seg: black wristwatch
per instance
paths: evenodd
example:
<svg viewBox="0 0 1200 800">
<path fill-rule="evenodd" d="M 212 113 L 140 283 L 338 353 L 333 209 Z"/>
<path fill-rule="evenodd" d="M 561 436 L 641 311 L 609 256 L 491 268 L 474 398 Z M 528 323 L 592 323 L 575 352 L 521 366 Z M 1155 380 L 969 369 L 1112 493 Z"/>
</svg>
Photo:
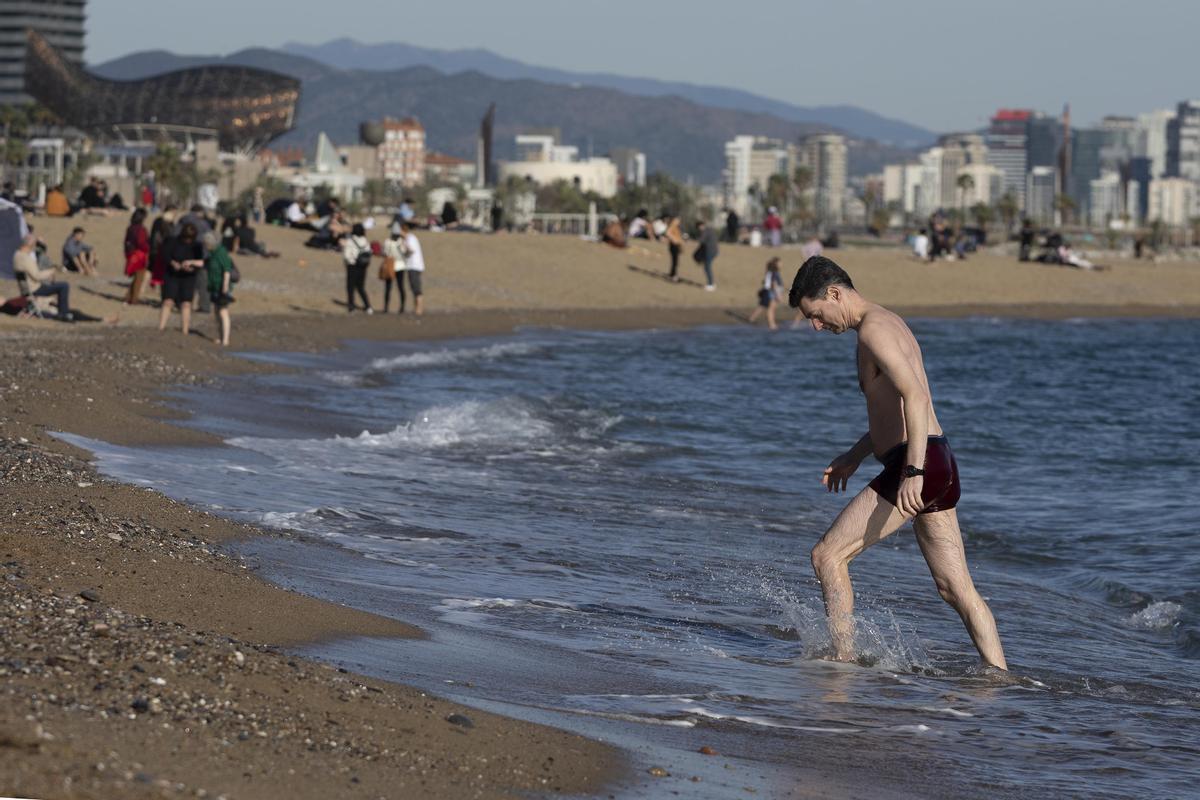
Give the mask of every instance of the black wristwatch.
<svg viewBox="0 0 1200 800">
<path fill-rule="evenodd" d="M 906 465 L 903 471 L 903 476 L 906 478 L 910 478 L 925 475 L 925 471 L 912 465 Z"/>
</svg>

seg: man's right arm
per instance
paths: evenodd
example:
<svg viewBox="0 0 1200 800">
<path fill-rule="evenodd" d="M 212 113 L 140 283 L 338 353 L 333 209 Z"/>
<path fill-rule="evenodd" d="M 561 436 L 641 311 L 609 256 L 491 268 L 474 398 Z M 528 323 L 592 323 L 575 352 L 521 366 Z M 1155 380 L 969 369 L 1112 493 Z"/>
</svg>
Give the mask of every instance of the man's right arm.
<svg viewBox="0 0 1200 800">
<path fill-rule="evenodd" d="M 858 462 L 865 460 L 868 456 L 873 454 L 874 450 L 870 432 L 868 431 L 847 451 L 846 455 Z"/>
</svg>

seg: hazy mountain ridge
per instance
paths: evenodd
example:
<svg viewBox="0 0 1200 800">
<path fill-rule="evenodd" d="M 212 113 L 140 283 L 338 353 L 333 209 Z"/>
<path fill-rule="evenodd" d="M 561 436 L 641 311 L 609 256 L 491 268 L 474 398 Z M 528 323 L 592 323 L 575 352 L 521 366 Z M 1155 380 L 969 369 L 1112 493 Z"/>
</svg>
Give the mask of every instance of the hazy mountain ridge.
<svg viewBox="0 0 1200 800">
<path fill-rule="evenodd" d="M 482 49 L 439 50 L 402 43 L 364 44 L 350 38 L 341 38 L 317 45 L 289 42 L 282 46 L 283 51 L 343 69 L 392 70 L 423 64 L 448 73 L 474 70 L 496 78 L 531 79 L 549 83 L 603 87 L 643 96 L 678 96 L 703 105 L 775 115 L 790 121 L 829 126 L 857 137 L 874 139 L 886 144 L 915 147 L 932 144 L 937 134 L 923 128 L 851 105 L 799 106 L 743 90 L 604 73 L 576 72 L 532 65 Z"/>
<path fill-rule="evenodd" d="M 302 89 L 295 130 L 275 141 L 277 145 L 300 145 L 311 149 L 322 130 L 338 143 L 355 143 L 361 120 L 414 115 L 426 126 L 428 148 L 473 160 L 478 123 L 491 101 L 497 104 L 495 140 L 497 158 L 512 157 L 514 134 L 528 127 L 559 127 L 564 143 L 579 145 L 581 153 L 603 154 L 616 147 L 635 146 L 646 152 L 649 169 L 704 183 L 718 182 L 724 163 L 723 143 L 739 133 L 753 133 L 792 141 L 809 132 L 829 130 L 830 126 L 795 122 L 772 115 L 704 106 L 678 96 L 648 97 L 605 88 L 547 83 L 530 79 L 505 80 L 470 71 L 447 74 L 426 65 L 384 72 L 335 68 L 302 56 L 257 47 L 222 57 L 171 54 L 163 51 L 137 52 L 91 68 L 98 75 L 112 79 L 128 80 L 207 63 L 236 64 L 274 70 L 301 79 Z M 850 174 L 877 171 L 883 161 L 908 154 L 876 142 L 850 142 Z"/>
</svg>

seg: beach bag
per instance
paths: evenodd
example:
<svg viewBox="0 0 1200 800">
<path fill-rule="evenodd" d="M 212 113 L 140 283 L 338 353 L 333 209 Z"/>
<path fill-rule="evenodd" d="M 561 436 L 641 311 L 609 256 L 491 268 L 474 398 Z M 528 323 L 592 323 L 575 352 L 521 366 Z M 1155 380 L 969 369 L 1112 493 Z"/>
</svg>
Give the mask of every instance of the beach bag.
<svg viewBox="0 0 1200 800">
<path fill-rule="evenodd" d="M 703 243 L 693 252 L 693 260 L 698 264 L 702 264 L 705 260 L 706 247 Z"/>
<path fill-rule="evenodd" d="M 380 280 L 389 281 L 394 279 L 396 271 L 395 259 L 391 257 L 385 257 L 381 263 L 379 270 L 378 276 Z"/>
<path fill-rule="evenodd" d="M 146 269 L 148 260 L 146 252 L 141 250 L 135 250 L 127 255 L 125 267 L 125 275 L 130 278 L 142 270 Z"/>
</svg>

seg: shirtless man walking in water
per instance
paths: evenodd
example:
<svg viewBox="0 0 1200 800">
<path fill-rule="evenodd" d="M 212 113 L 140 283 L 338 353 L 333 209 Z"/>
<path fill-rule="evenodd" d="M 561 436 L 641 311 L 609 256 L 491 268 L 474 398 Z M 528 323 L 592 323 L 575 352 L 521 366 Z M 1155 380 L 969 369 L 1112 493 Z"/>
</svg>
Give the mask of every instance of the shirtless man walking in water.
<svg viewBox="0 0 1200 800">
<path fill-rule="evenodd" d="M 916 537 L 941 597 L 957 611 L 985 662 L 1000 669 L 1008 669 L 993 617 L 971 580 L 955 509 L 960 493 L 957 465 L 933 409 L 920 347 L 902 318 L 858 294 L 846 272 L 828 258 L 817 256 L 808 259 L 795 276 L 788 303 L 802 312 L 815 330 L 840 334 L 852 329 L 858 334 L 857 367 L 860 385 L 867 404 L 869 429 L 848 451 L 834 458 L 821 479 L 828 491 L 841 492 L 866 456 L 873 453 L 884 470 L 850 501 L 812 551 L 812 562 L 823 593 L 836 660 L 854 661 L 853 592 L 847 567 L 853 558 L 912 519 Z"/>
</svg>

